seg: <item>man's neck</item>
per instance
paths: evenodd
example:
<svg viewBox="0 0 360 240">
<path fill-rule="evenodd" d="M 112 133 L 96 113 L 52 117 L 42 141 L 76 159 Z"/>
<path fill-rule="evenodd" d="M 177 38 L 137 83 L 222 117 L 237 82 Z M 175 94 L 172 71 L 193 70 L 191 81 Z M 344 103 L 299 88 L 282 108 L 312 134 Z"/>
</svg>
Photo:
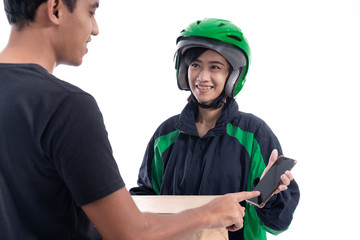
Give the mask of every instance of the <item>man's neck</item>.
<svg viewBox="0 0 360 240">
<path fill-rule="evenodd" d="M 47 40 L 46 33 L 41 29 L 43 28 L 26 27 L 19 32 L 14 25 L 11 30 L 9 41 L 7 45 L 0 54 L 0 63 L 30 63 L 37 64 L 41 66 L 46 69 L 50 73 L 52 73 L 55 67 L 56 62 L 55 57 L 51 50 L 51 46 Z"/>
</svg>

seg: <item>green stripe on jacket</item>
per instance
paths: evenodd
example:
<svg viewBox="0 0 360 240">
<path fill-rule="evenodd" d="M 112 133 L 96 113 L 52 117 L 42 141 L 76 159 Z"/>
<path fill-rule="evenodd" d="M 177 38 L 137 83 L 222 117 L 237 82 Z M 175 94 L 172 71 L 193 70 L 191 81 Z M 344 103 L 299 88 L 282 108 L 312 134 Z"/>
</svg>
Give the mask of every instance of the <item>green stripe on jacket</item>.
<svg viewBox="0 0 360 240">
<path fill-rule="evenodd" d="M 241 145 L 243 145 L 247 151 L 249 155 L 250 161 L 250 167 L 248 175 L 247 184 L 247 191 L 251 191 L 253 187 L 253 183 L 256 177 L 260 177 L 262 173 L 266 167 L 262 156 L 260 147 L 257 141 L 254 137 L 254 133 L 244 131 L 238 127 L 233 125 L 229 123 L 227 126 L 227 134 L 237 139 Z M 266 231 L 276 234 L 274 231 L 268 228 L 264 225 L 260 219 L 257 214 L 254 206 L 246 203 L 246 212 L 244 220 L 244 239 L 249 240 L 251 239 L 264 240 L 266 239 Z"/>
<path fill-rule="evenodd" d="M 161 157 L 163 153 L 169 146 L 175 142 L 180 132 L 179 130 L 175 130 L 175 131 L 169 133 L 169 134 L 161 136 L 155 140 L 154 145 L 154 157 L 152 163 L 151 177 L 152 181 L 153 187 L 156 193 L 159 195 L 162 182 L 163 172 L 163 162 Z"/>
</svg>

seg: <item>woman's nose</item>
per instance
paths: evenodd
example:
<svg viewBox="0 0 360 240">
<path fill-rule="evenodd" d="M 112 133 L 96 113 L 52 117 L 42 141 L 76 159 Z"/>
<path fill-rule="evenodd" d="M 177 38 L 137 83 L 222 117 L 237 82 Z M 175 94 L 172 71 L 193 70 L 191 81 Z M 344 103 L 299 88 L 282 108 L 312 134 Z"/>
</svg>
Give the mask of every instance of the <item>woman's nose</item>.
<svg viewBox="0 0 360 240">
<path fill-rule="evenodd" d="M 202 82 L 204 81 L 208 81 L 210 78 L 210 72 L 208 70 L 204 69 L 202 70 L 201 70 L 197 78 L 198 80 Z"/>
</svg>

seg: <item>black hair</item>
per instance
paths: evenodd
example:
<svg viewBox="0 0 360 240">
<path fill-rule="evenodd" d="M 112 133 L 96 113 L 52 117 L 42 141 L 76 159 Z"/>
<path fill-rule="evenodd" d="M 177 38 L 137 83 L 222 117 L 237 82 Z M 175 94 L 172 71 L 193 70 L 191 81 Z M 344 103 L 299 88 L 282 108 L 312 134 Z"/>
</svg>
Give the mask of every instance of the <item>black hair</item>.
<svg viewBox="0 0 360 240">
<path fill-rule="evenodd" d="M 43 3 L 47 1 L 45 0 L 4 0 L 4 7 L 8 20 L 8 21 L 11 25 L 15 25 L 20 29 L 27 25 L 29 23 L 34 21 L 37 9 Z M 75 8 L 77 0 L 62 0 L 68 8 L 71 13 Z"/>
<path fill-rule="evenodd" d="M 194 47 L 185 51 L 183 55 L 183 60 L 186 66 L 189 67 L 192 62 L 193 62 L 201 55 L 206 51 L 210 49 L 202 47 L 201 47 Z"/>
</svg>

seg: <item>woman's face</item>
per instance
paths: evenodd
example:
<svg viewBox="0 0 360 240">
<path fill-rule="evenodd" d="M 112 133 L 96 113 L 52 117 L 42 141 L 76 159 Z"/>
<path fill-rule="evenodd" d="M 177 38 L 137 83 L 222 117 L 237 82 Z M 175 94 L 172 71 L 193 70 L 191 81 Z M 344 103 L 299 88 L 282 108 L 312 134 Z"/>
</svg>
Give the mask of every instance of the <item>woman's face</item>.
<svg viewBox="0 0 360 240">
<path fill-rule="evenodd" d="M 188 76 L 190 88 L 193 94 L 196 98 L 199 103 L 203 104 L 208 105 L 215 99 L 220 95 L 224 88 L 225 83 L 228 76 L 229 70 L 229 63 L 222 55 L 217 52 L 213 50 L 207 50 L 202 54 L 195 60 L 191 63 L 188 69 Z"/>
</svg>

